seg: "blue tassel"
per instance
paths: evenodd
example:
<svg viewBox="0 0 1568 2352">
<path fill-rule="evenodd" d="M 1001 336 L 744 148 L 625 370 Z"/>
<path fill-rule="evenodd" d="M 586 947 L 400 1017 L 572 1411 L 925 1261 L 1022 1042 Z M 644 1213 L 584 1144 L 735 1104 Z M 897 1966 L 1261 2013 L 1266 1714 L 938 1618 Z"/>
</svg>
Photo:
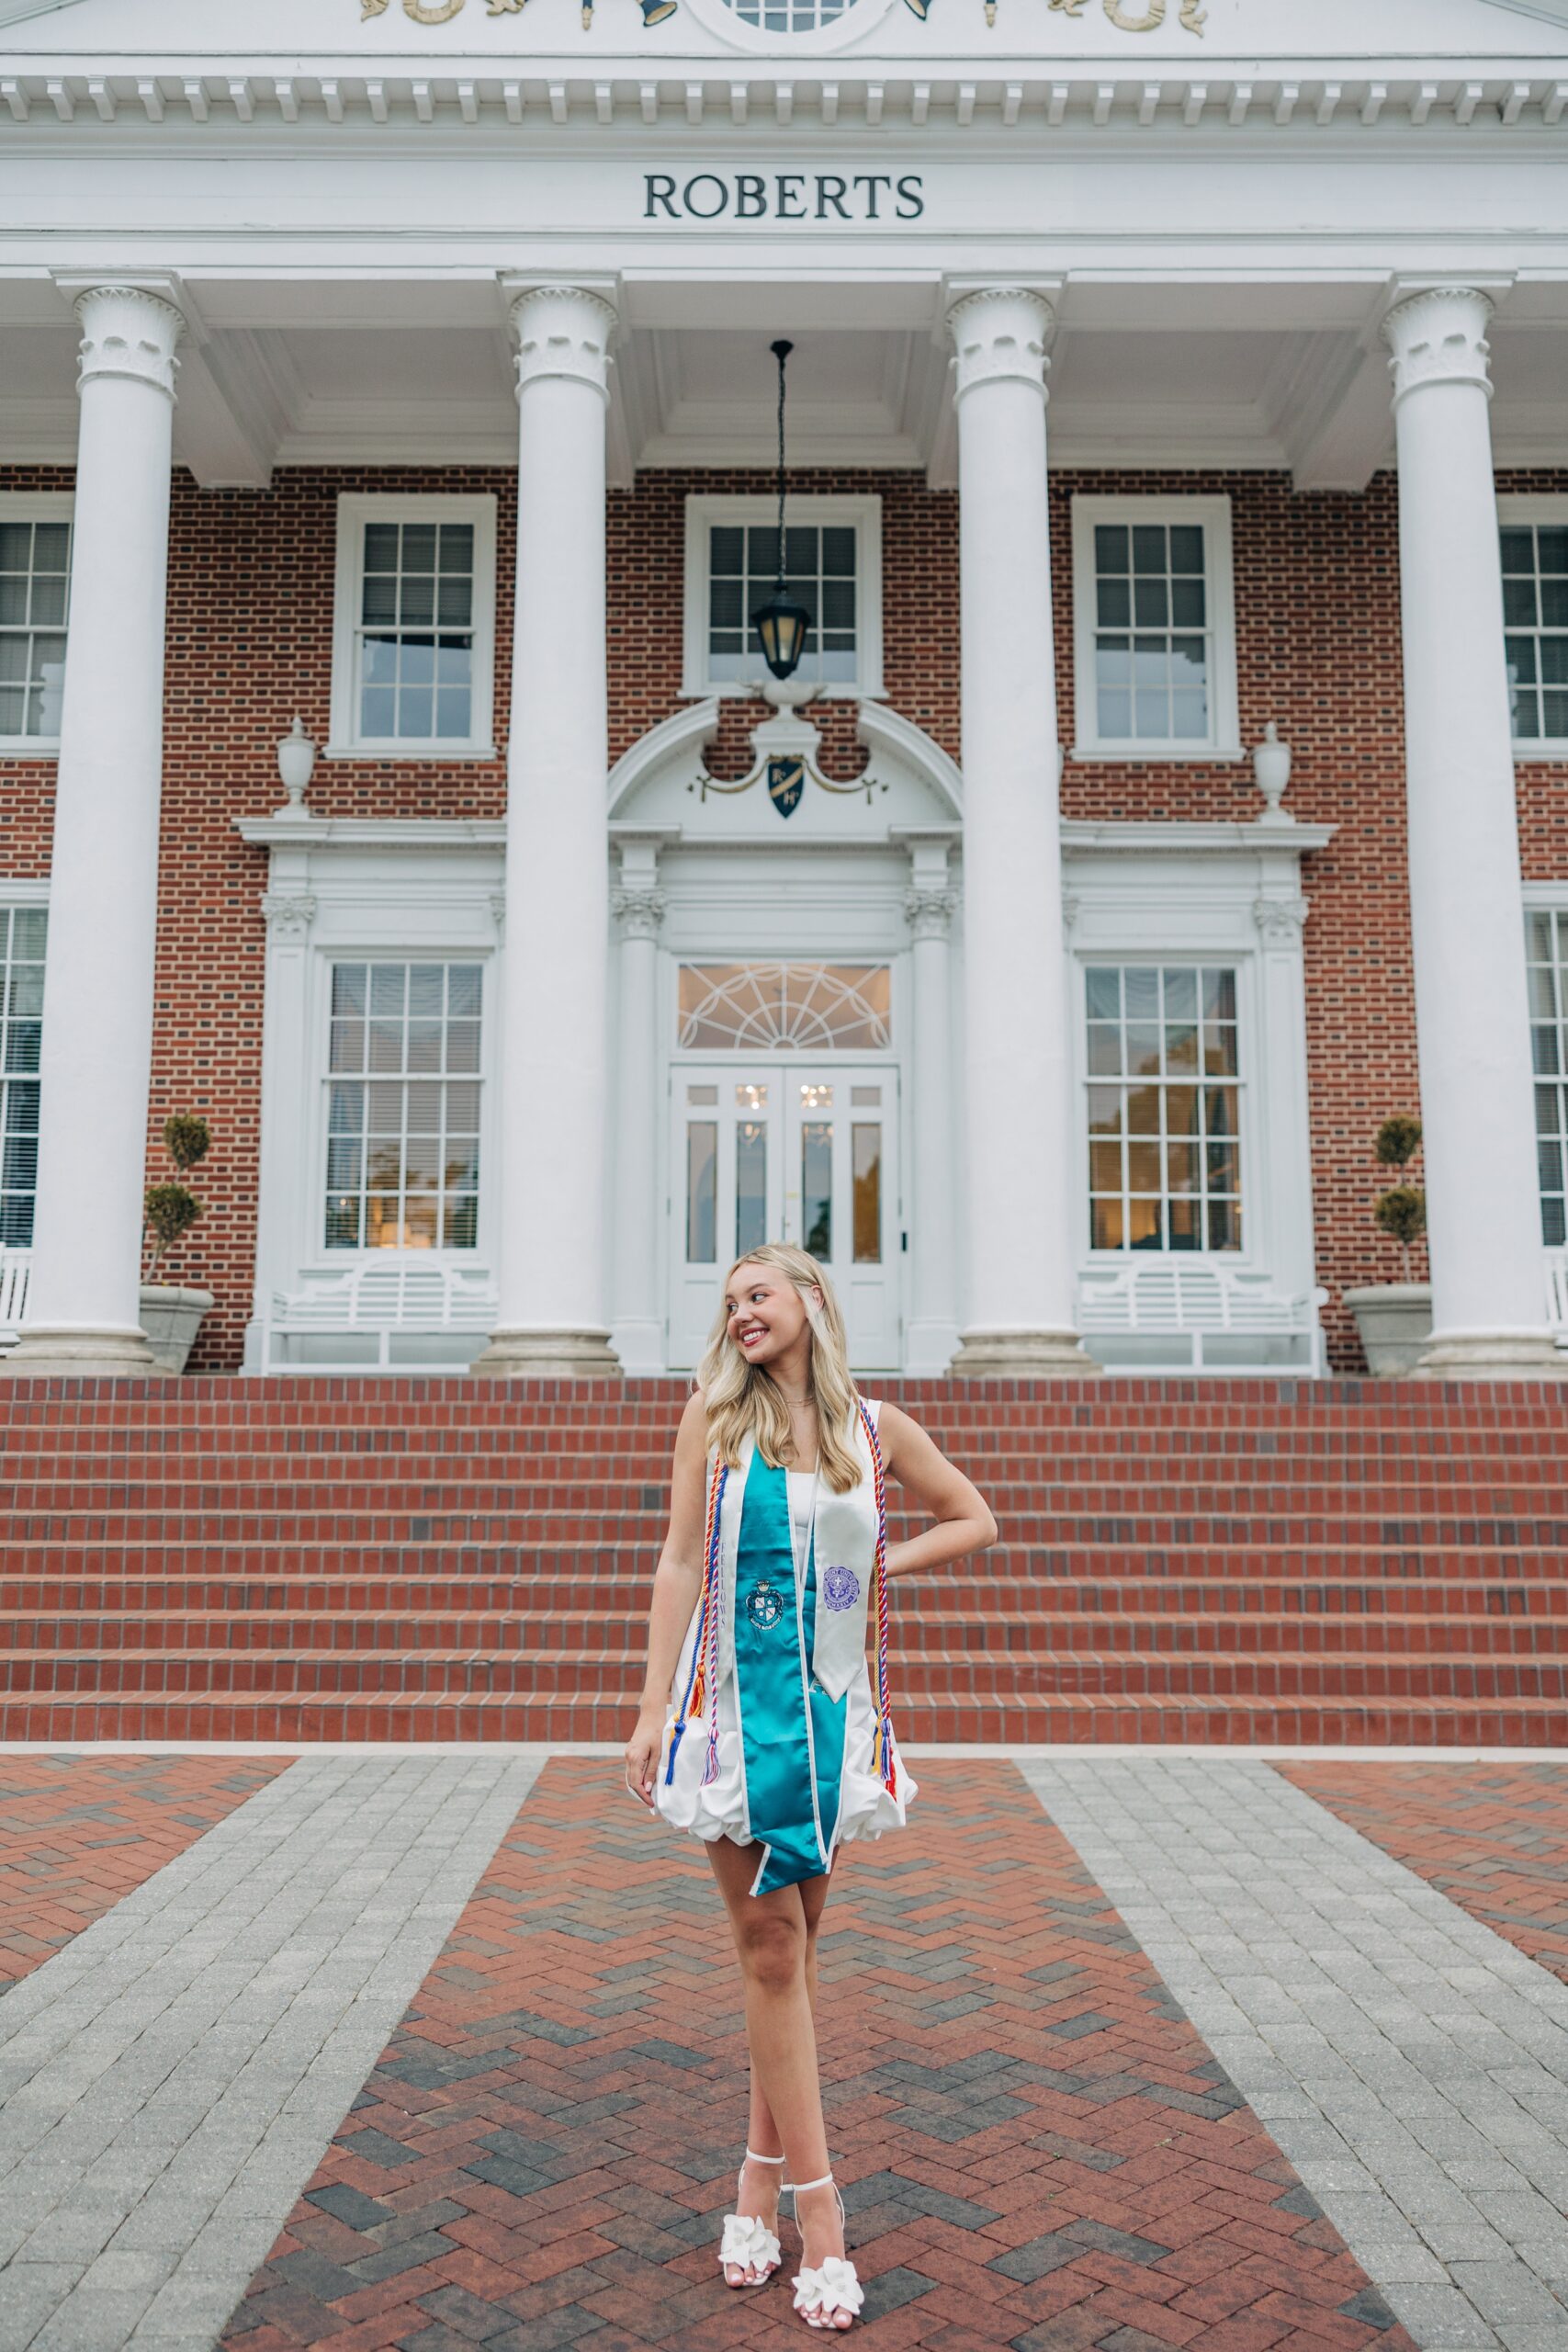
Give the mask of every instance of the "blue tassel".
<svg viewBox="0 0 1568 2352">
<path fill-rule="evenodd" d="M 666 1786 L 672 1784 L 676 1756 L 685 1727 L 684 1721 L 675 1724 L 671 1737 L 666 1776 Z"/>
</svg>

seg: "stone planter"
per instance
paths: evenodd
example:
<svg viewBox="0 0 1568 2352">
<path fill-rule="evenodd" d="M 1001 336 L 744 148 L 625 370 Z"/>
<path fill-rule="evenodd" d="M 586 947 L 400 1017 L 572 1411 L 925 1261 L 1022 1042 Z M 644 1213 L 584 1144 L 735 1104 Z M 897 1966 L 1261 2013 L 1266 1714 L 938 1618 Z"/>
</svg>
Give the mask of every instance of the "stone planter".
<svg viewBox="0 0 1568 2352">
<path fill-rule="evenodd" d="M 1409 1374 L 1416 1368 L 1432 1331 L 1431 1285 L 1421 1283 L 1395 1283 L 1348 1290 L 1344 1300 L 1355 1317 L 1371 1374 L 1375 1377 L 1396 1377 Z"/>
<path fill-rule="evenodd" d="M 157 1363 L 175 1375 L 183 1372 L 204 1317 L 214 1304 L 214 1295 L 202 1289 L 168 1285 L 143 1284 L 141 1289 L 141 1321 Z"/>
</svg>

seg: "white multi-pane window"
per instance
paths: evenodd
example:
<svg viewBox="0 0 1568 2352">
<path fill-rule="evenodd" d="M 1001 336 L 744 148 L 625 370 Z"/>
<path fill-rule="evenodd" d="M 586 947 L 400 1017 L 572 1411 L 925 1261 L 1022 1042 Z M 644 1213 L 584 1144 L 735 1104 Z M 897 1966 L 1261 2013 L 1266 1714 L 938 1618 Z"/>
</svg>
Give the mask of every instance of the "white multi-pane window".
<svg viewBox="0 0 1568 2352">
<path fill-rule="evenodd" d="M 1535 1092 L 1538 1159 L 1544 1243 L 1551 1249 L 1568 1245 L 1568 910 L 1531 910 L 1527 915 L 1527 947 Z"/>
<path fill-rule="evenodd" d="M 1512 706 L 1512 733 L 1517 746 L 1560 749 L 1568 743 L 1568 499 L 1532 503 L 1510 499 L 1499 502 L 1506 654 Z"/>
<path fill-rule="evenodd" d="M 473 1250 L 477 1241 L 479 1170 L 482 967 L 475 962 L 342 961 L 332 973 L 323 1245 L 329 1250 Z"/>
<path fill-rule="evenodd" d="M 419 496 L 407 498 L 344 497 L 340 499 L 332 752 L 440 757 L 493 752 L 493 653 L 495 573 L 495 502 L 491 497 Z"/>
<path fill-rule="evenodd" d="M 43 907 L 0 906 L 0 1247 L 31 1247 L 37 1187 L 39 1099 L 39 1073 L 47 920 Z"/>
<path fill-rule="evenodd" d="M 790 499 L 784 544 L 785 587 L 812 617 L 797 675 L 831 692 L 879 695 L 882 687 L 880 499 L 809 496 Z M 730 691 L 759 682 L 767 674 L 752 616 L 773 594 L 780 572 L 776 503 L 765 498 L 700 495 L 687 500 L 684 692 L 694 695 Z"/>
<path fill-rule="evenodd" d="M 1209 497 L 1149 499 L 1085 496 L 1074 499 L 1075 664 L 1077 756 L 1240 757 L 1229 501 Z"/>
<path fill-rule="evenodd" d="M 1236 1252 L 1243 1247 L 1240 1052 L 1236 971 L 1226 966 L 1100 964 L 1086 969 L 1088 1124 L 1091 1248 L 1100 1250 Z"/>
<path fill-rule="evenodd" d="M 57 745 L 60 733 L 71 571 L 72 501 L 68 495 L 0 497 L 0 746 L 35 750 Z"/>
</svg>

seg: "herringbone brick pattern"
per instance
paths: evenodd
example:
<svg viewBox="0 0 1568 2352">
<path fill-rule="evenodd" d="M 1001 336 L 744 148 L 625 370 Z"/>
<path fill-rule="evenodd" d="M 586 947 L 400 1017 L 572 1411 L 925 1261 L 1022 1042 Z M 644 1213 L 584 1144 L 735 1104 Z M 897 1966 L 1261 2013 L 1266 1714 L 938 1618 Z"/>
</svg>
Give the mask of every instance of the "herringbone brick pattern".
<svg viewBox="0 0 1568 2352">
<path fill-rule="evenodd" d="M 97 1757 L 0 1755 L 0 1992 L 41 1963 L 283 1770 L 288 1759 L 130 1755 Z"/>
<path fill-rule="evenodd" d="M 1299 1787 L 1537 1962 L 1568 1983 L 1568 1767 L 1553 1763 L 1282 1763 L 1279 1768 Z"/>
<path fill-rule="evenodd" d="M 833 2148 L 877 2345 L 975 2352 L 1152 2352 L 1199 2343 L 1205 2352 L 1414 2352 L 1412 2345 L 1010 1763 L 925 1764 L 917 1829 L 849 1855 L 823 1930 L 823 2058 Z M 225 2334 L 227 2352 L 541 2351 L 553 2346 L 768 2346 L 802 2341 L 784 2281 L 743 2296 L 723 2287 L 713 2251 L 742 2142 L 745 2082 L 737 1981 L 716 1897 L 699 1851 L 635 1812 L 614 1763 L 560 1758 L 549 1765 Z M 786 2276 L 799 2251 L 785 2227 Z"/>
</svg>

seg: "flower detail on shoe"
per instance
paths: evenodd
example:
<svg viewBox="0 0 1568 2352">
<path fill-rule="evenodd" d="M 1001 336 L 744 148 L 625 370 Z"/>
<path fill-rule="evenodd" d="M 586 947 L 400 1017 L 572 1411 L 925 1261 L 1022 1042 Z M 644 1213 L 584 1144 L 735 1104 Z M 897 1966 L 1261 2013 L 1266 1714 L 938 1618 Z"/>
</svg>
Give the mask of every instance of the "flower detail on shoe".
<svg viewBox="0 0 1568 2352">
<path fill-rule="evenodd" d="M 721 2267 L 770 2272 L 781 2267 L 781 2248 L 778 2237 L 761 2219 L 732 2213 L 725 2217 L 718 2257 Z M 761 2278 L 741 2283 L 762 2284 Z"/>
<path fill-rule="evenodd" d="M 795 2292 L 794 2306 L 797 2312 L 818 2312 L 823 2321 L 831 2321 L 839 2312 L 858 2315 L 863 2304 L 864 2293 L 852 2262 L 845 2257 L 829 2256 L 818 2267 L 804 2269 L 793 2278 Z"/>
</svg>

